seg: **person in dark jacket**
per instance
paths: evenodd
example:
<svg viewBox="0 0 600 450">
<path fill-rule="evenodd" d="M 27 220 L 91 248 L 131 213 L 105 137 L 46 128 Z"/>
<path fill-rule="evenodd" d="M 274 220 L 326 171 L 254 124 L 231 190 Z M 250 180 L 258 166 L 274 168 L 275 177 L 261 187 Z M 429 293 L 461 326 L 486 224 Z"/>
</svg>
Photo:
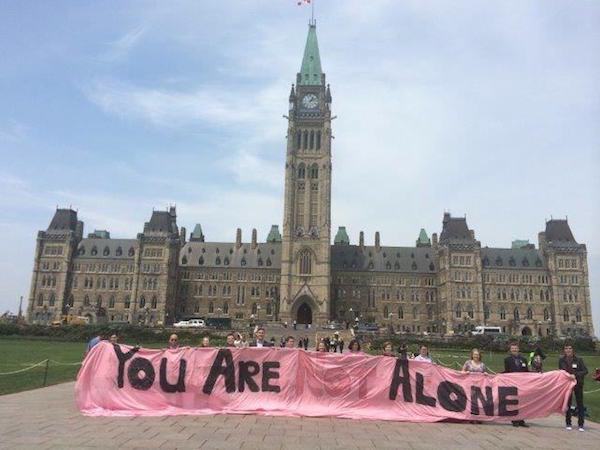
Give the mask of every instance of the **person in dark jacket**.
<svg viewBox="0 0 600 450">
<path fill-rule="evenodd" d="M 586 367 L 582 358 L 576 356 L 571 343 L 565 343 L 563 350 L 563 356 L 560 357 L 558 366 L 560 370 L 564 370 L 575 377 L 577 383 L 573 389 L 575 396 L 577 410 L 579 431 L 584 431 L 584 414 L 583 395 L 584 377 L 588 374 L 588 370 Z M 566 430 L 572 430 L 572 424 L 571 420 L 572 416 L 571 406 L 572 402 L 572 394 L 571 394 L 568 401 L 566 415 Z"/>
<path fill-rule="evenodd" d="M 504 373 L 509 373 L 528 372 L 528 366 L 526 358 L 522 356 L 519 352 L 519 346 L 518 342 L 511 342 L 509 346 L 509 350 L 510 354 L 505 358 L 504 363 Z M 513 426 L 518 427 L 529 427 L 524 420 L 520 420 L 516 421 L 512 421 Z"/>
<path fill-rule="evenodd" d="M 265 330 L 263 327 L 259 327 L 256 332 L 255 335 L 256 339 L 254 340 L 250 343 L 250 347 L 273 347 L 273 343 L 271 341 L 267 341 L 265 338 Z"/>
</svg>

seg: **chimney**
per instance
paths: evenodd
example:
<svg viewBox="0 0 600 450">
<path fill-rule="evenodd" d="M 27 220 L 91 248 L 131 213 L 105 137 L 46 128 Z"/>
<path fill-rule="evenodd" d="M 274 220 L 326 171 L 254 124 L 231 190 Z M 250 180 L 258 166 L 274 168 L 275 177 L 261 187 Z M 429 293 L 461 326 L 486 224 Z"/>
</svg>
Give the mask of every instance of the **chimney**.
<svg viewBox="0 0 600 450">
<path fill-rule="evenodd" d="M 257 231 L 256 229 L 252 229 L 251 248 L 254 249 L 257 247 Z"/>
<path fill-rule="evenodd" d="M 432 245 L 433 247 L 437 247 L 438 243 L 438 237 L 437 233 L 433 233 L 432 236 Z"/>
<path fill-rule="evenodd" d="M 381 248 L 380 243 L 380 233 L 377 231 L 376 230 L 375 237 L 375 247 L 376 251 L 380 251 Z"/>
<path fill-rule="evenodd" d="M 360 250 L 364 249 L 364 232 L 362 231 L 360 231 L 359 236 L 359 247 L 362 249 Z"/>
<path fill-rule="evenodd" d="M 242 232 L 240 228 L 237 228 L 236 235 L 236 248 L 240 248 L 242 244 Z"/>
<path fill-rule="evenodd" d="M 186 229 L 185 227 L 181 227 L 180 232 L 180 238 L 182 243 L 185 243 L 186 241 Z"/>
</svg>

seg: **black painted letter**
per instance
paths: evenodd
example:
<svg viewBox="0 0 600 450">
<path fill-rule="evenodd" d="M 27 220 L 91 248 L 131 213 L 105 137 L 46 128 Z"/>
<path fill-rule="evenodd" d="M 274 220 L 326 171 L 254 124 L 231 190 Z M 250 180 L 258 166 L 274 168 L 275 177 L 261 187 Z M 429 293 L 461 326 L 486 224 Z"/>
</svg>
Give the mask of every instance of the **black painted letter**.
<svg viewBox="0 0 600 450">
<path fill-rule="evenodd" d="M 507 407 L 511 405 L 519 405 L 519 398 L 511 399 L 506 398 L 509 396 L 518 396 L 518 388 L 513 386 L 508 387 L 498 387 L 498 416 L 514 416 L 518 415 L 519 411 L 518 409 L 514 410 L 508 410 Z"/>
<path fill-rule="evenodd" d="M 428 396 L 424 392 L 424 376 L 420 373 L 416 372 L 416 403 L 423 405 L 434 407 L 436 406 L 436 401 L 435 397 Z"/>
<path fill-rule="evenodd" d="M 118 368 L 118 373 L 117 380 L 119 388 L 123 388 L 124 384 L 124 365 L 126 361 L 133 357 L 133 355 L 139 350 L 138 346 L 133 348 L 126 353 L 122 353 L 120 346 L 116 344 L 113 344 L 114 349 L 119 361 Z"/>
<path fill-rule="evenodd" d="M 181 359 L 180 361 L 178 379 L 176 384 L 172 384 L 168 382 L 167 377 L 166 371 L 167 365 L 167 358 L 162 358 L 160 368 L 160 383 L 161 389 L 165 392 L 169 393 L 180 392 L 185 392 L 185 379 L 186 369 L 187 363 L 185 359 Z"/>
<path fill-rule="evenodd" d="M 260 366 L 257 362 L 253 361 L 240 361 L 238 371 L 239 369 L 238 380 L 238 388 L 239 392 L 244 392 L 246 383 L 251 392 L 259 392 L 259 387 L 255 381 L 254 381 L 253 377 L 258 374 L 260 370 Z"/>
<path fill-rule="evenodd" d="M 479 415 L 479 404 L 481 401 L 485 415 L 490 416 L 494 416 L 494 408 L 492 388 L 490 387 L 485 387 L 485 398 L 479 386 L 471 386 L 471 414 L 475 415 Z"/>
<path fill-rule="evenodd" d="M 132 387 L 139 390 L 149 390 L 155 379 L 155 371 L 150 361 L 144 358 L 138 357 L 133 359 L 128 369 L 128 379 Z M 139 378 L 139 374 L 143 371 L 144 373 L 144 378 Z"/>
<path fill-rule="evenodd" d="M 203 392 L 210 395 L 212 392 L 219 376 L 223 374 L 227 393 L 231 393 L 235 391 L 235 370 L 231 351 L 227 349 L 220 349 L 214 361 L 209 374 L 203 388 Z M 225 366 L 222 365 L 225 360 Z"/>
<path fill-rule="evenodd" d="M 465 410 L 467 402 L 467 397 L 463 389 L 460 385 L 448 381 L 444 381 L 439 384 L 437 391 L 437 396 L 440 404 L 445 410 L 456 412 L 461 412 Z M 451 398 L 453 393 L 455 398 Z"/>
<path fill-rule="evenodd" d="M 409 374 L 409 365 L 408 360 L 403 360 L 399 358 L 396 361 L 396 363 L 390 387 L 389 396 L 389 400 L 395 400 L 397 396 L 399 386 L 402 384 L 403 392 L 403 397 L 405 402 L 413 402 Z M 402 377 L 400 374 L 401 370 L 403 373 Z"/>
<path fill-rule="evenodd" d="M 277 361 L 267 361 L 263 363 L 262 384 L 262 392 L 273 392 L 280 393 L 280 385 L 270 385 L 269 382 L 270 379 L 279 379 L 279 372 L 271 369 L 279 369 L 281 363 Z"/>
</svg>

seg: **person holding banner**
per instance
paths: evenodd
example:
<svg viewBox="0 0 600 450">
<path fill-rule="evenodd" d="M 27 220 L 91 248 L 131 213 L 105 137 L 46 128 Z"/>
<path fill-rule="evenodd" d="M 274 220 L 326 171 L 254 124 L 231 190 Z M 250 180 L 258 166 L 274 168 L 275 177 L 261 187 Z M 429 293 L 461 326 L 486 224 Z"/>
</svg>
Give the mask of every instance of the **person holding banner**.
<svg viewBox="0 0 600 450">
<path fill-rule="evenodd" d="M 360 342 L 356 339 L 352 339 L 354 340 L 351 340 L 348 346 L 348 349 L 350 353 L 362 353 L 361 351 L 361 347 Z"/>
<path fill-rule="evenodd" d="M 431 363 L 433 362 L 431 357 L 429 354 L 428 346 L 422 343 L 419 349 L 419 354 L 413 359 L 416 361 L 422 361 Z"/>
<path fill-rule="evenodd" d="M 588 374 L 588 370 L 584 363 L 583 359 L 576 356 L 571 343 L 565 343 L 563 350 L 563 356 L 559 358 L 559 369 L 567 372 L 575 377 L 577 383 L 573 389 L 575 395 L 577 415 L 578 415 L 578 428 L 580 432 L 584 432 L 584 414 L 583 393 L 584 377 Z M 571 407 L 572 401 L 572 394 L 571 394 L 568 401 L 566 415 L 566 429 L 571 431 L 572 427 L 571 419 L 572 415 Z"/>
<path fill-rule="evenodd" d="M 168 349 L 176 349 L 179 347 L 178 338 L 177 334 L 171 334 L 169 338 L 168 345 Z"/>
<path fill-rule="evenodd" d="M 481 352 L 477 348 L 471 349 L 470 359 L 465 362 L 462 369 L 462 372 L 469 373 L 487 373 L 487 366 L 483 363 L 482 358 Z"/>
<path fill-rule="evenodd" d="M 255 335 L 256 339 L 250 343 L 250 347 L 256 347 L 260 348 L 265 347 L 269 347 L 273 346 L 271 342 L 265 340 L 265 330 L 263 327 L 259 327 L 256 331 Z"/>
<path fill-rule="evenodd" d="M 288 336 L 285 341 L 285 346 L 284 348 L 292 349 L 296 347 L 295 340 L 296 339 L 292 336 Z"/>
<path fill-rule="evenodd" d="M 504 363 L 504 373 L 508 373 L 529 372 L 526 358 L 521 355 L 519 351 L 519 346 L 518 342 L 514 341 L 510 343 L 509 348 L 510 355 L 505 358 Z M 523 419 L 518 421 L 512 421 L 513 426 L 518 427 L 530 427 Z"/>
<path fill-rule="evenodd" d="M 318 352 L 328 353 L 329 351 L 329 350 L 325 341 L 324 340 L 320 340 L 318 344 L 316 350 Z"/>
<path fill-rule="evenodd" d="M 394 353 L 393 352 L 393 348 L 392 343 L 388 341 L 383 344 L 383 349 L 382 356 L 391 357 L 395 357 Z"/>
<path fill-rule="evenodd" d="M 234 334 L 232 333 L 228 333 L 226 337 L 226 347 L 236 347 Z"/>
</svg>

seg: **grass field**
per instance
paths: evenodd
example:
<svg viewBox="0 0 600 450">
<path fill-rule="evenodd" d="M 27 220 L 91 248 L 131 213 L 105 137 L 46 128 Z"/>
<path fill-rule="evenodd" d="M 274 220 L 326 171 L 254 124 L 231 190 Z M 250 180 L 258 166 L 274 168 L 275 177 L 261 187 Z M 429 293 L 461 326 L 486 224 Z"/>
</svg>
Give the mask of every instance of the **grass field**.
<svg viewBox="0 0 600 450">
<path fill-rule="evenodd" d="M 0 339 L 0 395 L 38 388 L 44 385 L 49 385 L 74 380 L 79 369 L 85 347 L 85 343 L 7 337 Z M 585 383 L 584 392 L 592 392 L 584 395 L 584 400 L 591 420 L 600 421 L 600 383 L 594 381 L 591 376 L 596 367 L 600 367 L 600 355 L 587 355 L 583 353 L 579 355 L 583 357 L 590 372 Z M 434 359 L 444 365 L 456 369 L 464 363 L 469 354 L 469 350 L 443 349 L 434 349 L 430 350 Z M 504 353 L 486 353 L 483 358 L 487 365 L 494 371 L 499 372 L 503 370 Z M 544 365 L 546 371 L 557 369 L 558 354 L 549 354 Z M 46 380 L 44 380 L 46 369 L 46 364 L 19 373 L 8 375 L 1 375 L 10 372 L 19 371 L 47 359 L 49 360 Z M 151 348 L 161 348 L 165 343 L 142 344 Z M 186 346 L 186 341 L 181 343 Z"/>
</svg>

